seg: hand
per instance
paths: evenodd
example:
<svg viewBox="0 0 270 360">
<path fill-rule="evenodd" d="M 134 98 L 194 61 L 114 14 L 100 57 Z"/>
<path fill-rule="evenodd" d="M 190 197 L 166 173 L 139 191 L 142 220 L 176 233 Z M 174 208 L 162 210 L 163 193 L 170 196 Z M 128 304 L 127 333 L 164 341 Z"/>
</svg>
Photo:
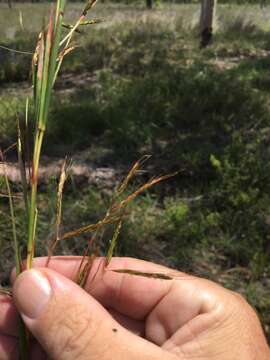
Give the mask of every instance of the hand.
<svg viewBox="0 0 270 360">
<path fill-rule="evenodd" d="M 270 360 L 270 352 L 257 317 L 254 311 L 240 295 L 225 289 L 212 282 L 174 271 L 176 279 L 172 281 L 148 278 L 99 270 L 93 284 L 91 280 L 98 269 L 98 261 L 96 261 L 88 278 L 84 291 L 73 282 L 80 261 L 80 257 L 58 257 L 52 259 L 49 268 L 45 268 L 46 258 L 35 259 L 34 269 L 23 273 L 15 280 L 13 290 L 14 301 L 26 324 L 35 339 L 31 341 L 31 359 L 36 360 L 46 359 L 47 354 L 51 359 L 64 360 L 76 359 L 101 360 L 151 360 L 199 360 L 248 360 L 255 359 Z M 14 305 L 6 296 L 1 296 L 0 325 L 0 359 L 17 360 L 17 316 Z M 114 258 L 108 268 L 115 269 L 127 268 L 147 272 L 159 272 L 172 273 L 170 269 L 143 261 L 126 258 Z"/>
</svg>

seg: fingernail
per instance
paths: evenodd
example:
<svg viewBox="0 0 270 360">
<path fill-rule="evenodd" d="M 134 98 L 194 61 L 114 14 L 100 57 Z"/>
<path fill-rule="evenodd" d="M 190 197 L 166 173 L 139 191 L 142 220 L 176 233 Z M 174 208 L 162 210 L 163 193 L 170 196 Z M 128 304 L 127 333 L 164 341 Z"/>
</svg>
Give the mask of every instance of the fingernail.
<svg viewBox="0 0 270 360">
<path fill-rule="evenodd" d="M 16 306 L 21 314 L 33 319 L 38 318 L 46 306 L 50 299 L 51 295 L 51 286 L 48 280 L 45 275 L 41 272 L 37 270 L 32 269 L 24 272 L 19 276 L 14 285 L 13 292 Z"/>
</svg>

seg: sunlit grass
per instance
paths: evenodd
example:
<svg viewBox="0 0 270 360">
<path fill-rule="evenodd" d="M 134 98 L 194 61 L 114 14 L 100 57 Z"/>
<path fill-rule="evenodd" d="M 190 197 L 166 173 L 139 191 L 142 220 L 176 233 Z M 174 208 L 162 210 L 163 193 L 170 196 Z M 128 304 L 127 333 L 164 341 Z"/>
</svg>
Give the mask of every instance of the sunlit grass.
<svg viewBox="0 0 270 360">
<path fill-rule="evenodd" d="M 257 6 L 239 7 L 219 6 L 218 30 L 213 45 L 203 52 L 199 52 L 196 25 L 199 10 L 198 5 L 179 5 L 156 7 L 152 13 L 144 11 L 143 5 L 121 5 L 101 4 L 95 10 L 94 16 L 105 18 L 103 22 L 75 39 L 82 45 L 66 58 L 62 74 L 73 81 L 71 85 L 62 82 L 57 89 L 51 108 L 44 150 L 47 155 L 61 155 L 84 149 L 91 143 L 91 155 L 88 160 L 95 164 L 120 167 L 139 157 L 144 150 L 156 153 L 156 167 L 161 166 L 169 172 L 172 168 L 183 169 L 183 174 L 172 185 L 148 194 L 130 205 L 128 212 L 129 218 L 122 227 L 116 249 L 118 255 L 126 254 L 158 261 L 220 281 L 230 288 L 239 289 L 239 274 L 232 272 L 227 276 L 227 270 L 241 266 L 248 270 L 249 278 L 240 280 L 245 285 L 243 290 L 262 314 L 266 314 L 269 287 L 267 278 L 269 273 L 267 246 L 269 231 L 267 220 L 269 205 L 269 81 L 267 77 L 269 42 L 265 19 Z M 63 205 L 61 231 L 69 233 L 78 228 L 95 224 L 106 215 L 113 189 L 100 191 L 75 177 L 68 180 L 67 193 Z M 0 144 L 12 144 L 16 139 L 16 113 L 23 119 L 25 104 L 20 97 L 30 93 L 30 81 L 22 87 L 20 81 L 12 87 L 6 84 L 1 92 L 0 107 Z M 42 185 L 39 197 L 39 225 L 37 229 L 36 255 L 44 254 L 44 243 L 55 237 L 55 211 L 57 178 Z M 34 42 L 22 43 L 22 38 L 35 33 L 42 24 L 42 18 L 48 14 L 46 6 L 24 4 L 27 17 L 33 5 L 38 14 L 33 25 L 28 22 L 24 31 L 20 28 L 14 13 L 7 26 L 16 26 L 14 36 L 11 29 L 4 41 L 21 49 L 34 49 Z M 1 198 L 0 226 L 3 260 L 2 271 L 11 265 L 12 253 L 7 244 L 13 234 L 6 224 L 10 220 L 6 199 Z M 56 254 L 83 254 L 83 244 L 89 240 L 89 234 L 82 234 L 82 243 L 77 236 L 57 242 Z M 13 60 L 21 64 L 20 68 L 8 68 L 6 81 L 29 79 L 29 72 L 24 65 L 30 58 L 13 56 Z M 24 210 L 16 198 L 18 237 L 19 241 L 24 241 L 23 233 L 25 229 Z M 115 230 L 111 226 L 100 243 L 100 252 L 105 255 Z M 221 165 L 218 172 L 211 162 L 212 153 Z M 79 12 L 80 4 L 72 4 L 71 8 Z M 100 153 L 106 150 L 110 156 L 101 157 Z M 86 73 L 90 83 L 82 81 Z M 71 9 L 67 16 L 73 17 Z"/>
</svg>

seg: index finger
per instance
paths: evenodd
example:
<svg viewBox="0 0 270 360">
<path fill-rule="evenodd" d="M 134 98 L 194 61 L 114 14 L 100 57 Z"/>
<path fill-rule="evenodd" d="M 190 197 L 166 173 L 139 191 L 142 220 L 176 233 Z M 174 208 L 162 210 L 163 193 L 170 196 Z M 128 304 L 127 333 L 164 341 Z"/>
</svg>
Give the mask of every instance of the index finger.
<svg viewBox="0 0 270 360">
<path fill-rule="evenodd" d="M 141 320 L 145 318 L 166 295 L 170 291 L 173 281 L 149 278 L 114 272 L 112 269 L 131 269 L 137 271 L 153 273 L 168 273 L 169 269 L 160 265 L 155 264 L 141 260 L 130 258 L 118 258 L 114 257 L 111 261 L 107 270 L 103 271 L 100 265 L 101 258 L 95 260 L 85 285 L 85 290 L 99 301 L 104 307 L 112 309 L 122 314 L 137 320 Z M 71 257 L 53 257 L 49 263 L 49 267 L 67 277 L 74 280 L 82 258 L 73 256 Z M 34 267 L 44 267 L 48 258 L 36 258 L 34 261 Z M 189 277 L 185 274 L 182 274 L 183 277 Z"/>
</svg>

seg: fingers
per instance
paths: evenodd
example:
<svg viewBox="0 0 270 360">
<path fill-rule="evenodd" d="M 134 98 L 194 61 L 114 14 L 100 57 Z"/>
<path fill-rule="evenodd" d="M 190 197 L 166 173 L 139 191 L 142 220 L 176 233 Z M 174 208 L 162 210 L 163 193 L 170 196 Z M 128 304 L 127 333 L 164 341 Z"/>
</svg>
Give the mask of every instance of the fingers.
<svg viewBox="0 0 270 360">
<path fill-rule="evenodd" d="M 46 354 L 42 348 L 41 347 L 39 343 L 38 344 L 35 340 L 31 343 L 30 348 L 30 356 L 31 360 L 48 360 L 48 358 Z"/>
<path fill-rule="evenodd" d="M 269 351 L 259 323 L 254 311 L 250 309 L 245 301 L 229 291 L 209 281 L 178 273 L 177 280 L 168 281 L 135 276 L 107 271 L 103 272 L 98 259 L 94 264 L 86 283 L 86 289 L 92 297 L 67 278 L 75 280 L 81 259 L 80 257 L 60 257 L 51 259 L 50 266 L 65 277 L 48 269 L 31 270 L 20 275 L 14 285 L 14 299 L 29 329 L 48 353 L 50 358 L 59 360 L 80 359 L 118 360 L 123 359 L 157 359 L 213 358 L 224 351 L 224 359 L 229 358 L 234 345 L 237 354 L 243 354 L 247 346 L 246 340 L 251 343 L 256 334 L 260 341 L 254 340 L 253 348 L 258 350 L 258 354 L 264 353 L 269 355 Z M 110 270 L 127 268 L 144 272 L 171 272 L 171 270 L 157 265 L 133 259 L 125 258 L 120 259 L 114 258 L 110 264 Z M 8 301 L 5 310 L 0 317 L 0 333 L 2 324 L 7 324 L 5 314 L 9 311 Z M 46 258 L 35 259 L 35 266 L 40 267 L 46 265 Z M 4 353 L 12 348 L 7 345 L 0 349 Z M 144 335 L 152 344 L 133 334 Z M 37 288 L 41 288 L 43 295 L 36 297 Z M 228 343 L 232 344 L 228 352 Z M 8 355 L 7 359 L 13 359 Z M 125 327 L 132 331 L 127 331 Z M 37 358 L 42 359 L 41 355 Z"/>
<path fill-rule="evenodd" d="M 11 297 L 4 295 L 0 296 L 0 353 L 0 360 L 18 360 L 19 356 L 18 351 L 18 337 L 17 339 L 18 331 L 18 324 L 19 316 L 17 310 L 14 305 Z M 31 359 L 36 360 L 46 360 L 47 356 L 36 341 L 31 339 L 30 350 L 30 354 Z"/>
<path fill-rule="evenodd" d="M 92 297 L 71 281 L 50 269 L 28 270 L 21 274 L 15 282 L 13 289 L 14 301 L 23 318 L 26 325 L 34 336 L 52 359 L 62 360 L 77 359 L 97 359 L 101 360 L 140 359 L 159 359 L 164 358 L 172 360 L 176 357 L 128 331 L 118 324 L 102 306 Z"/>
<path fill-rule="evenodd" d="M 148 316 L 145 329 L 146 335 L 149 339 L 159 345 L 163 345 L 167 340 L 181 328 L 192 320 L 197 318 L 205 314 L 207 317 L 210 313 L 209 322 L 203 322 L 200 318 L 199 323 L 204 325 L 199 328 L 195 328 L 200 332 L 210 326 L 211 319 L 215 320 L 214 312 L 216 311 L 216 308 L 222 306 L 226 301 L 226 290 L 223 291 L 225 294 L 219 297 L 219 287 L 210 282 L 197 278 L 190 278 L 189 280 L 175 281 L 172 285 L 169 292 L 164 296 Z"/>
<path fill-rule="evenodd" d="M 100 259 L 96 259 L 88 278 L 85 289 L 105 307 L 109 309 L 113 312 L 115 317 L 122 325 L 135 332 L 141 334 L 145 333 L 146 337 L 157 344 L 162 345 L 176 331 L 181 327 L 197 316 L 203 313 L 211 312 L 217 302 L 217 294 L 221 288 L 210 282 L 178 272 L 177 280 L 173 281 L 161 280 L 116 273 L 112 271 L 107 271 L 103 272 L 100 266 Z M 147 272 L 157 272 L 170 273 L 171 269 L 147 262 L 139 260 L 127 258 L 113 258 L 108 269 L 121 269 L 125 268 Z M 58 272 L 71 279 L 75 279 L 79 268 L 81 257 L 57 257 L 51 259 L 49 266 Z M 37 258 L 34 262 L 35 267 L 45 266 L 48 258 Z M 146 325 L 145 330 L 143 322 L 146 318 Z M 94 284 L 91 281 L 96 274 Z"/>
<path fill-rule="evenodd" d="M 0 296 L 0 333 L 11 336 L 17 336 L 18 332 L 18 314 L 17 310 L 14 305 L 11 297 L 5 296 Z M 130 331 L 138 335 L 143 336 L 144 332 L 144 321 L 140 321 L 134 320 L 111 309 L 110 308 L 109 312 L 118 323 Z"/>
<path fill-rule="evenodd" d="M 0 333 L 13 336 L 17 334 L 18 314 L 12 302 L 12 298 L 8 296 L 4 295 L 3 295 L 1 296 L 0 297 L 0 310 L 1 308 L 0 315 Z"/>
<path fill-rule="evenodd" d="M 16 339 L 13 337 L 4 335 L 0 335 L 0 359 L 3 360 L 17 360 L 18 358 L 18 345 Z"/>
<path fill-rule="evenodd" d="M 171 281 L 155 279 L 116 273 L 112 271 L 108 271 L 103 272 L 100 263 L 101 259 L 96 259 L 89 275 L 85 288 L 95 298 L 106 308 L 110 308 L 122 314 L 137 320 L 143 320 L 152 310 L 160 300 L 164 297 L 171 287 Z M 165 267 L 148 262 L 140 260 L 128 258 L 113 258 L 108 269 L 122 269 L 126 268 L 146 272 L 162 272 L 166 273 L 172 270 Z M 75 279 L 81 261 L 81 257 L 57 257 L 50 260 L 49 267 L 52 269 L 71 279 Z M 38 258 L 34 260 L 34 267 L 41 267 L 46 264 L 47 258 Z M 188 275 L 179 273 L 179 277 L 189 278 Z M 95 276 L 94 284 L 92 281 Z"/>
<path fill-rule="evenodd" d="M 170 281 L 149 278 L 138 276 L 134 276 L 127 274 L 116 273 L 110 270 L 111 269 L 130 269 L 145 272 L 168 272 L 167 268 L 143 261 L 127 258 L 113 258 L 109 266 L 108 270 L 102 273 L 101 270 L 96 276 L 94 284 L 92 284 L 90 276 L 85 288 L 100 302 L 105 306 L 131 318 L 138 320 L 143 320 L 152 310 L 156 305 L 166 294 L 170 289 L 172 282 Z M 93 269 L 95 273 L 97 264 L 94 264 Z"/>
<path fill-rule="evenodd" d="M 135 320 L 131 318 L 121 314 L 111 309 L 110 308 L 109 312 L 116 321 L 122 326 L 128 330 L 139 336 L 144 337 L 145 331 L 145 325 L 144 321 Z"/>
<path fill-rule="evenodd" d="M 0 360 L 19 360 L 18 347 L 18 337 L 17 339 L 18 331 L 18 324 L 19 316 L 17 310 L 14 305 L 11 297 L 3 295 L 4 296 L 0 296 L 0 354 Z M 40 346 L 35 340 L 31 339 L 30 350 L 30 355 L 31 359 L 36 360 L 46 360 L 47 356 Z"/>
<path fill-rule="evenodd" d="M 92 269 L 85 287 L 102 305 L 110 310 L 122 325 L 132 331 L 142 334 L 144 333 L 144 325 L 141 321 L 150 313 L 169 291 L 172 285 L 172 281 L 161 280 L 116 273 L 112 271 L 107 271 L 103 272 L 100 266 L 100 259 L 97 259 L 93 265 Z M 128 258 L 113 258 L 109 267 L 111 269 L 119 269 L 126 268 L 148 272 L 158 272 L 169 273 L 171 269 L 144 261 Z M 58 272 L 71 279 L 75 279 L 81 261 L 81 257 L 56 257 L 51 259 L 49 266 Z M 34 267 L 46 266 L 47 258 L 36 258 L 34 261 Z M 186 282 L 190 277 L 187 275 L 179 273 L 181 278 Z M 91 281 L 96 274 L 94 284 Z"/>
</svg>

